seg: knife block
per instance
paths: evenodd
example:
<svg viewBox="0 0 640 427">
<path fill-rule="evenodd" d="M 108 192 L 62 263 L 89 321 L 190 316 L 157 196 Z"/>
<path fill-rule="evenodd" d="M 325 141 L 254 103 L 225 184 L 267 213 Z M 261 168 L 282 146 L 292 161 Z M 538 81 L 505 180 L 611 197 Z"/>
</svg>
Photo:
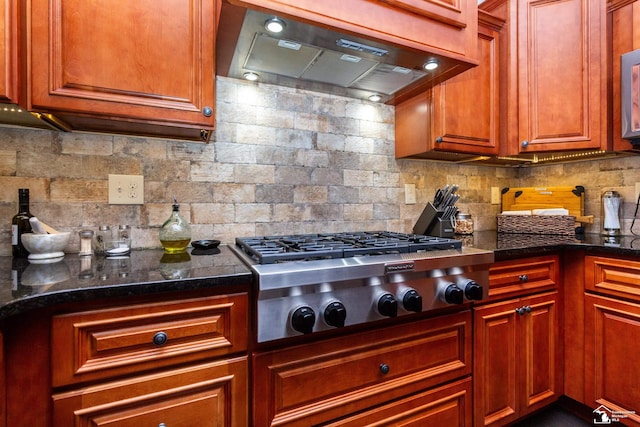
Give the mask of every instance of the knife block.
<svg viewBox="0 0 640 427">
<path fill-rule="evenodd" d="M 413 229 L 413 234 L 428 235 L 436 237 L 450 238 L 454 236 L 455 228 L 453 221 L 450 219 L 441 219 L 444 212 L 437 209 L 435 207 L 431 202 L 428 202 L 426 206 L 415 225 Z"/>
</svg>

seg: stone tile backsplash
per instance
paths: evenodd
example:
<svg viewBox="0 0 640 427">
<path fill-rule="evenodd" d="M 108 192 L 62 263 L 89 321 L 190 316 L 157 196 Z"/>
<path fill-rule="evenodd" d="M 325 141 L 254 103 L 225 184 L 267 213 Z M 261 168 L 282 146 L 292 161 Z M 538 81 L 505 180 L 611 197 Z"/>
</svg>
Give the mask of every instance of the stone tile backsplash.
<svg viewBox="0 0 640 427">
<path fill-rule="evenodd" d="M 193 239 L 215 238 L 231 244 L 236 236 L 385 229 L 409 233 L 424 206 L 433 196 L 435 189 L 448 183 L 461 185 L 459 208 L 472 214 L 478 231 L 495 229 L 495 216 L 501 207 L 490 204 L 490 187 L 523 186 L 583 185 L 587 188 L 586 213 L 600 217 L 600 194 L 603 189 L 615 188 L 623 194 L 626 231 L 633 215 L 634 182 L 640 182 L 640 159 L 635 157 L 528 168 L 502 168 L 418 160 L 395 160 L 394 155 L 394 107 L 357 100 L 218 77 L 217 82 L 217 129 L 209 144 L 127 136 L 78 133 L 62 133 L 6 127 L 0 128 L 0 217 L 5 218 L 0 227 L 0 255 L 10 255 L 10 221 L 17 209 L 17 188 L 30 188 L 32 213 L 53 227 L 74 232 L 68 251 L 78 250 L 78 231 L 85 228 L 95 229 L 102 224 L 128 224 L 132 226 L 133 246 L 137 248 L 158 248 L 158 230 L 170 213 L 173 194 L 179 199 L 182 214 L 192 223 Z M 144 205 L 108 205 L 108 174 L 144 174 Z M 417 205 L 404 204 L 404 183 L 416 184 Z"/>
</svg>

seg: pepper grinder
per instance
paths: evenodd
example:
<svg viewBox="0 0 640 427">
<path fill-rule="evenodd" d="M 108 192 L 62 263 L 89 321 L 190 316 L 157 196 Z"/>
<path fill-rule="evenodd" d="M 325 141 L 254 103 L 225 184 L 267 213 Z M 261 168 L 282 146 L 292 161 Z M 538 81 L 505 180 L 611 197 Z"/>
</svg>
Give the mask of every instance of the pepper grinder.
<svg viewBox="0 0 640 427">
<path fill-rule="evenodd" d="M 616 236 L 620 235 L 621 229 L 620 212 L 620 208 L 622 201 L 620 194 L 615 191 L 611 190 L 603 193 L 602 198 L 602 235 L 611 236 Z"/>
</svg>

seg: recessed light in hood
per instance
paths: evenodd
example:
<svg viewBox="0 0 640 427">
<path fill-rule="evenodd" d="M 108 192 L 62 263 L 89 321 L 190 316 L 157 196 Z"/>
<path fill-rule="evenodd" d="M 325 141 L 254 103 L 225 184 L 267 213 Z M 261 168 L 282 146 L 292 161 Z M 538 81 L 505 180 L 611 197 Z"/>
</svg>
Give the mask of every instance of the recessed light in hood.
<svg viewBox="0 0 640 427">
<path fill-rule="evenodd" d="M 225 8 L 237 8 L 229 13 L 235 17 L 241 8 L 223 3 L 223 11 L 217 38 L 218 74 L 242 79 L 245 73 L 258 73 L 260 82 L 364 99 L 368 99 L 373 95 L 380 96 L 382 102 L 395 103 L 399 96 L 407 97 L 411 90 L 415 93 L 456 74 L 469 67 L 448 58 L 442 58 L 430 53 L 390 45 L 352 35 L 295 21 L 278 18 L 284 25 L 284 29 L 278 36 L 265 32 L 265 22 L 275 17 L 250 9 L 242 9 L 243 16 L 234 20 L 225 17 Z M 424 65 L 431 60 L 440 63 L 438 71 L 426 71 Z"/>
</svg>

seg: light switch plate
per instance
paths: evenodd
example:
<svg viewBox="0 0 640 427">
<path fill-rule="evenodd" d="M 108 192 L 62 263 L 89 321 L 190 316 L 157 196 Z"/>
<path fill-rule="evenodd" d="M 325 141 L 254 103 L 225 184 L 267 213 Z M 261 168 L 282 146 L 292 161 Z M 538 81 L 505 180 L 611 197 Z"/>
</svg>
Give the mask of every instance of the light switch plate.
<svg viewBox="0 0 640 427">
<path fill-rule="evenodd" d="M 405 184 L 405 204 L 416 204 L 416 193 L 415 184 Z"/>
<path fill-rule="evenodd" d="M 108 195 L 109 200 L 109 204 L 144 204 L 144 177 L 141 175 L 121 175 L 109 174 L 109 183 L 108 187 L 109 191 Z"/>
</svg>

